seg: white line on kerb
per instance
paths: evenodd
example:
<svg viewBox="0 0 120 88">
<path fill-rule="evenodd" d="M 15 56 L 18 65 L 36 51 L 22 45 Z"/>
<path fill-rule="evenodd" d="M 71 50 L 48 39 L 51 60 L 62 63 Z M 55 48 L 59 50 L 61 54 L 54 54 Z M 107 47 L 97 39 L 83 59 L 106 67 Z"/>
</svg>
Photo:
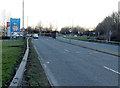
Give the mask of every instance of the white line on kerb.
<svg viewBox="0 0 120 88">
<path fill-rule="evenodd" d="M 105 66 L 104 67 L 104 68 L 111 71 L 115 73 L 120 74 L 120 73 L 112 69 Z"/>
</svg>

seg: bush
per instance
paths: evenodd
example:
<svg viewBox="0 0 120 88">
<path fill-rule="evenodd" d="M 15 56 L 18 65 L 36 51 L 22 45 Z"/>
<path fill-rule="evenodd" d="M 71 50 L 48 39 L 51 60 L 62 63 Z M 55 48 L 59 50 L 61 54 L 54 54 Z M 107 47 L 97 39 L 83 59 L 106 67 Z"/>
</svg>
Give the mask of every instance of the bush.
<svg viewBox="0 0 120 88">
<path fill-rule="evenodd" d="M 2 36 L 2 38 L 0 38 L 1 39 L 10 39 L 10 37 L 6 36 Z"/>
</svg>

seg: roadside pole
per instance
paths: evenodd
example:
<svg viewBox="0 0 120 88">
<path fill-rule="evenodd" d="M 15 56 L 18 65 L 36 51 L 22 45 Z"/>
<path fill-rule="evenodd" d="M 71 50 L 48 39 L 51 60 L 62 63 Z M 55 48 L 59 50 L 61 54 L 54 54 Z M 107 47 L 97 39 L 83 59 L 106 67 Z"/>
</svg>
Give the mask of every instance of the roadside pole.
<svg viewBox="0 0 120 88">
<path fill-rule="evenodd" d="M 111 41 L 111 37 L 112 33 L 110 29 L 109 34 L 109 41 Z"/>
<path fill-rule="evenodd" d="M 69 31 L 70 32 L 69 43 L 71 43 L 71 37 L 70 39 L 72 30 L 71 28 Z"/>
</svg>

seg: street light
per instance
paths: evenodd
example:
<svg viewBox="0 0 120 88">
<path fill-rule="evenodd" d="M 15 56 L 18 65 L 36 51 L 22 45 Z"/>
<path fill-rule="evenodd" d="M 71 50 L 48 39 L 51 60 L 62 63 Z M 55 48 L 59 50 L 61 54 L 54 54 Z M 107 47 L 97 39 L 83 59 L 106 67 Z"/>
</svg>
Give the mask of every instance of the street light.
<svg viewBox="0 0 120 88">
<path fill-rule="evenodd" d="M 72 29 L 71 27 L 69 31 L 70 32 L 69 41 L 70 44 L 71 42 L 71 37 L 70 39 L 71 35 Z"/>
<path fill-rule="evenodd" d="M 23 31 L 25 31 L 24 28 L 24 0 L 23 0 L 22 7 L 22 23 L 23 21 L 22 26 L 23 26 L 22 29 L 23 27 Z"/>
</svg>

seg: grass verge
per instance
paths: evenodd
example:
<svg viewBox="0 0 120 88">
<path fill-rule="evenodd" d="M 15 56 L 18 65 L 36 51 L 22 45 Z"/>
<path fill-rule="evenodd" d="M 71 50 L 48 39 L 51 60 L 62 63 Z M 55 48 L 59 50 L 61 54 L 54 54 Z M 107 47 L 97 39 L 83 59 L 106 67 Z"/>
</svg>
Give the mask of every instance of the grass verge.
<svg viewBox="0 0 120 88">
<path fill-rule="evenodd" d="M 22 41 L 2 41 L 2 86 L 8 86 L 14 75 L 17 69 L 19 63 L 20 63 L 23 56 L 24 50 L 24 42 Z"/>
<path fill-rule="evenodd" d="M 28 59 L 26 69 L 25 76 L 25 80 L 29 83 L 27 84 L 31 87 L 45 87 L 50 88 L 50 84 L 49 83 L 46 75 L 43 68 L 42 67 L 38 58 L 38 56 L 31 42 L 31 40 L 29 40 L 30 50 Z"/>
<path fill-rule="evenodd" d="M 88 37 L 65 37 L 67 38 L 79 40 L 88 41 L 90 41 L 88 39 L 90 38 Z"/>
</svg>

